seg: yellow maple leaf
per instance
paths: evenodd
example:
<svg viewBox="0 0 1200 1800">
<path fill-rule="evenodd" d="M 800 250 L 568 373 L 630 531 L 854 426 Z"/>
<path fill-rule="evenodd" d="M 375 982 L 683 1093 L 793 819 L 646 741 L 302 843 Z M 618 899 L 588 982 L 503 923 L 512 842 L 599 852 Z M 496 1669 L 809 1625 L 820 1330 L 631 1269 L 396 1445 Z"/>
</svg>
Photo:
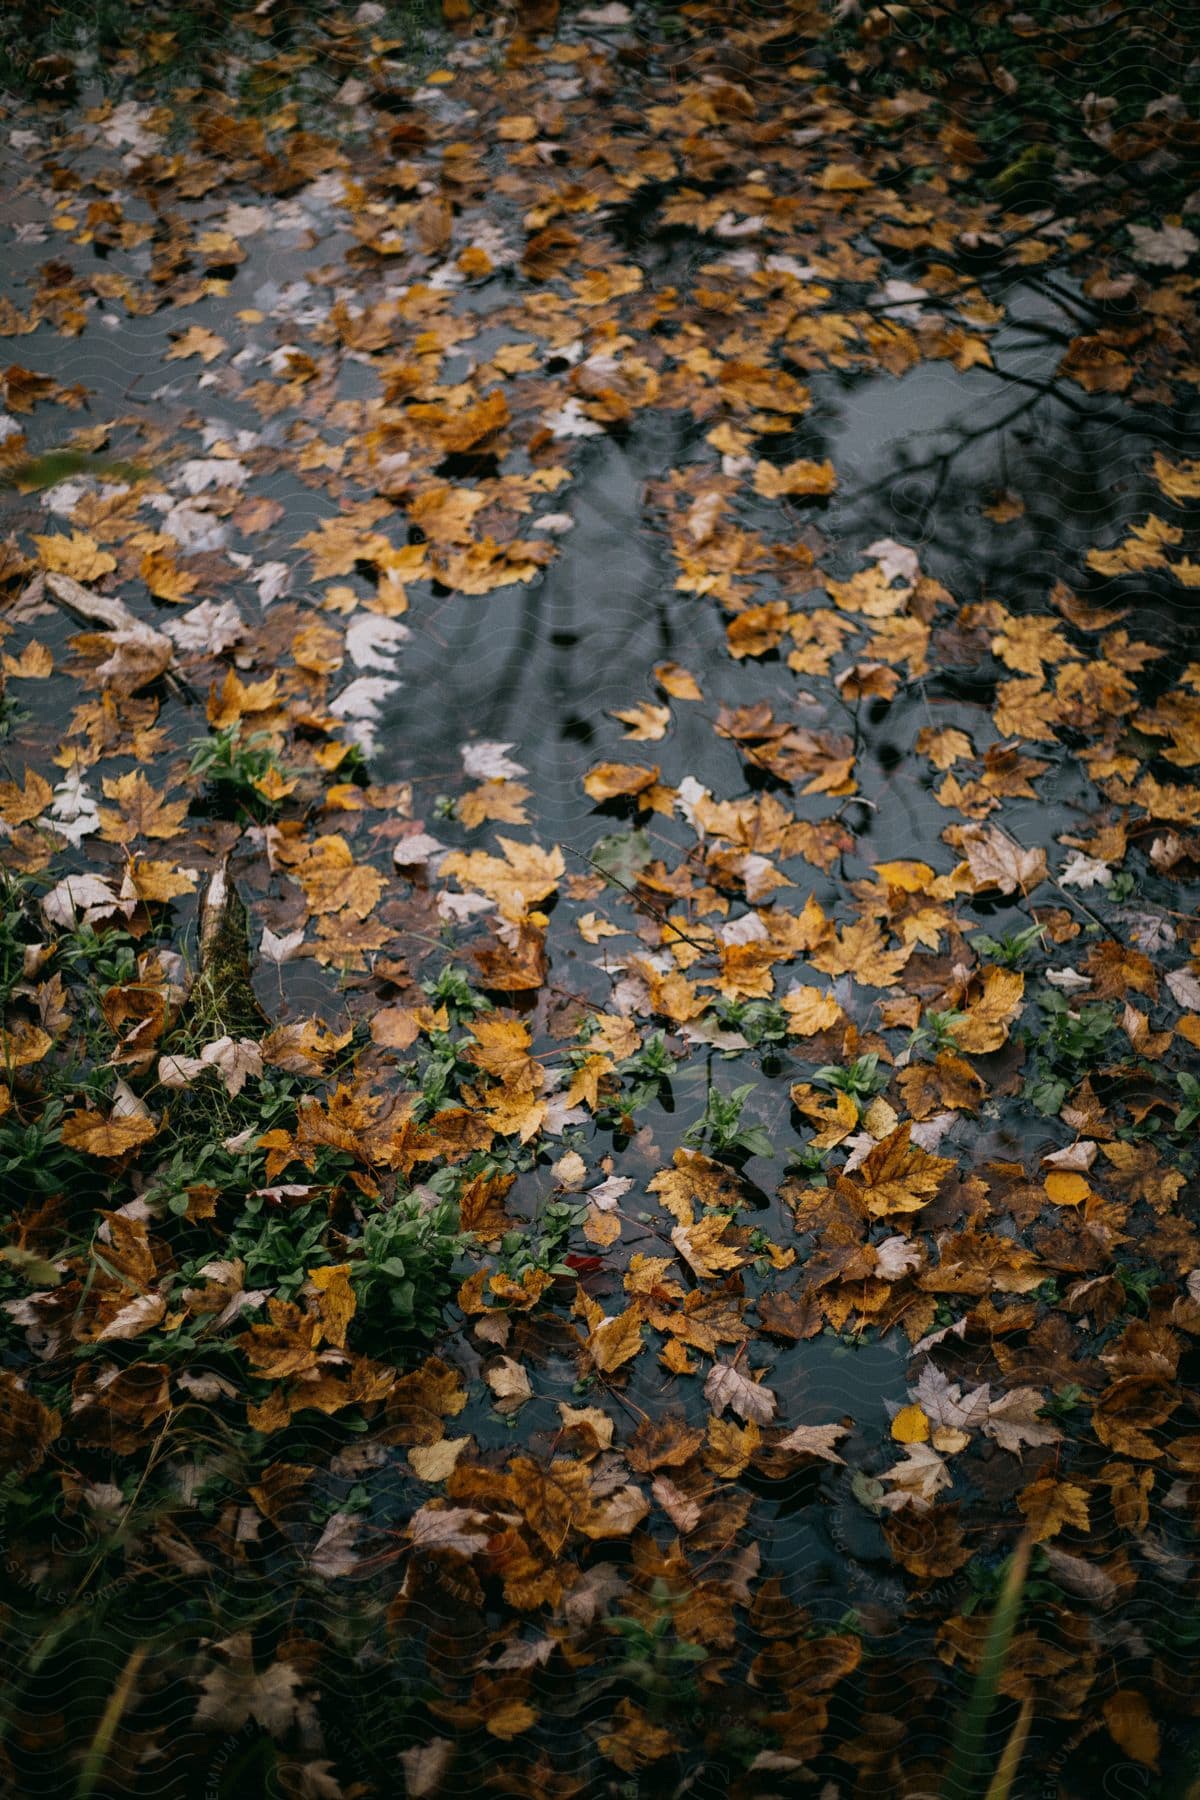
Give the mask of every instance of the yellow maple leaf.
<svg viewBox="0 0 1200 1800">
<path fill-rule="evenodd" d="M 106 1117 L 96 1110 L 80 1109 L 66 1116 L 61 1125 L 61 1140 L 70 1147 L 102 1159 L 116 1159 L 153 1138 L 158 1130 L 153 1119 L 134 1113 Z"/>
<path fill-rule="evenodd" d="M 1027 1519 L 1033 1542 L 1041 1543 L 1055 1536 L 1066 1526 L 1086 1532 L 1090 1529 L 1087 1490 L 1077 1485 L 1046 1476 L 1030 1484 L 1017 1495 L 1018 1508 Z"/>
<path fill-rule="evenodd" d="M 825 497 L 831 495 L 837 488 L 837 476 L 832 463 L 827 460 L 820 463 L 802 459 L 780 468 L 768 461 L 759 461 L 755 470 L 754 491 L 765 498 L 773 499 L 785 496 L 804 497 Z"/>
<path fill-rule="evenodd" d="M 600 763 L 583 778 L 583 786 L 589 797 L 600 804 L 616 798 L 637 796 L 658 783 L 659 768 L 613 763 Z"/>
<path fill-rule="evenodd" d="M 1172 462 L 1161 452 L 1156 452 L 1153 465 L 1154 476 L 1164 494 L 1179 505 L 1200 498 L 1200 459 L 1185 460 L 1181 462 Z"/>
<path fill-rule="evenodd" d="M 516 781 L 499 779 L 486 782 L 464 794 L 457 802 L 457 816 L 469 830 L 486 821 L 523 825 L 529 823 L 524 804 L 531 796 L 531 790 Z"/>
<path fill-rule="evenodd" d="M 503 860 L 484 852 L 453 852 L 442 861 L 441 874 L 456 876 L 464 889 L 476 889 L 497 902 L 504 916 L 517 921 L 524 917 L 528 909 L 554 892 L 564 872 L 565 866 L 561 850 L 556 846 L 548 852 L 533 844 L 522 844 L 501 836 L 497 840 L 503 853 Z"/>
<path fill-rule="evenodd" d="M 108 552 L 101 550 L 95 539 L 87 533 L 75 531 L 70 538 L 58 534 L 46 536 L 34 534 L 33 540 L 37 547 L 44 568 L 51 573 L 65 575 L 80 583 L 92 582 L 117 569 L 116 559 Z"/>
<path fill-rule="evenodd" d="M 790 613 L 787 604 L 782 601 L 772 601 L 761 605 L 748 608 L 731 620 L 726 631 L 729 653 L 735 659 L 761 656 L 776 648 L 789 627 Z"/>
<path fill-rule="evenodd" d="M 1055 620 L 1045 616 L 1025 615 L 1007 618 L 1003 631 L 992 639 L 991 647 L 995 655 L 1008 667 L 1024 674 L 1041 676 L 1044 665 L 1057 663 L 1076 654 L 1063 636 L 1061 628 Z"/>
<path fill-rule="evenodd" d="M 736 1248 L 721 1241 L 730 1222 L 727 1216 L 721 1213 L 711 1213 L 692 1224 L 677 1224 L 671 1232 L 672 1243 L 700 1279 L 711 1279 L 721 1271 L 741 1266 L 746 1260 Z"/>
<path fill-rule="evenodd" d="M 911 943 L 896 949 L 888 949 L 878 923 L 873 920 L 861 920 L 843 928 L 835 941 L 812 951 L 810 957 L 813 968 L 830 975 L 851 974 L 858 985 L 885 987 L 894 984 L 915 948 Z"/>
<path fill-rule="evenodd" d="M 873 1217 L 917 1211 L 934 1198 L 942 1182 L 955 1166 L 952 1160 L 931 1155 L 910 1143 L 912 1126 L 909 1120 L 878 1142 L 868 1154 L 853 1178 L 856 1194 Z"/>
<path fill-rule="evenodd" d="M 638 1354 L 642 1346 L 642 1320 L 637 1308 L 629 1308 L 613 1318 L 602 1318 L 589 1334 L 586 1343 L 586 1348 L 597 1368 L 605 1373 L 611 1373 Z"/>
<path fill-rule="evenodd" d="M 472 1022 L 469 1029 L 475 1042 L 462 1051 L 463 1057 L 506 1085 L 522 1085 L 534 1090 L 541 1086 L 543 1077 L 541 1067 L 529 1054 L 531 1039 L 528 1027 L 517 1019 L 483 1015 Z"/>
<path fill-rule="evenodd" d="M 196 881 L 194 876 L 165 861 L 158 861 L 135 857 L 129 868 L 128 880 L 139 900 L 164 903 L 195 890 Z"/>
<path fill-rule="evenodd" d="M 1012 1023 L 1020 1015 L 1024 992 L 1024 976 L 1016 971 L 994 966 L 986 969 L 980 992 L 965 1005 L 966 1016 L 954 1026 L 954 1038 L 959 1049 L 974 1054 L 987 1054 L 1001 1047 L 1008 1037 Z"/>
<path fill-rule="evenodd" d="M 788 1034 L 802 1037 L 810 1036 L 833 1027 L 844 1015 L 840 1004 L 832 992 L 811 986 L 797 986 L 783 995 L 780 1003 L 789 1017 Z"/>
<path fill-rule="evenodd" d="M 1124 541 L 1109 550 L 1094 548 L 1087 555 L 1086 562 L 1088 567 L 1105 576 L 1113 576 L 1167 567 L 1168 561 L 1163 547 L 1178 545 L 1182 539 L 1182 530 L 1151 514 L 1140 524 L 1134 525 Z"/>
<path fill-rule="evenodd" d="M 53 655 L 49 648 L 36 639 L 25 645 L 19 657 L 14 658 L 6 653 L 3 657 L 4 674 L 13 679 L 44 679 L 52 673 L 54 665 Z"/>
<path fill-rule="evenodd" d="M 679 700 L 698 701 L 703 698 L 702 692 L 694 676 L 687 670 L 676 663 L 667 661 L 654 666 L 654 678 L 658 685 L 671 697 Z"/>
<path fill-rule="evenodd" d="M 527 1087 L 502 1087 L 489 1090 L 483 1098 L 482 1120 L 494 1131 L 503 1136 L 517 1136 L 521 1143 L 527 1143 L 540 1129 L 547 1113 L 547 1102 Z"/>
<path fill-rule="evenodd" d="M 621 930 L 593 911 L 581 915 L 576 922 L 579 933 L 585 942 L 595 946 L 605 938 L 623 934 Z"/>
<path fill-rule="evenodd" d="M 365 921 L 378 901 L 386 884 L 384 877 L 373 867 L 355 863 L 350 847 L 340 834 L 329 834 L 317 840 L 296 872 L 312 912 L 316 914 L 329 914 L 347 911 L 355 918 Z"/>
<path fill-rule="evenodd" d="M 23 787 L 11 781 L 0 782 L 0 819 L 13 828 L 28 823 L 39 816 L 53 801 L 53 790 L 49 782 L 39 773 L 26 766 Z"/>
<path fill-rule="evenodd" d="M 102 785 L 105 797 L 117 801 L 119 812 L 106 807 L 98 809 L 102 836 L 107 842 L 126 843 L 138 836 L 157 839 L 168 839 L 180 834 L 188 811 L 188 801 L 169 802 L 151 784 L 142 770 L 138 769 L 116 778 L 104 778 Z"/>
<path fill-rule="evenodd" d="M 165 360 L 183 360 L 198 355 L 205 364 L 209 364 L 228 347 L 225 340 L 207 328 L 193 324 L 179 336 L 165 355 Z"/>
<path fill-rule="evenodd" d="M 185 603 L 199 586 L 197 577 L 179 568 L 173 556 L 164 552 L 148 552 L 143 555 L 139 571 L 150 592 L 157 598 L 176 603 Z"/>
<path fill-rule="evenodd" d="M 761 1442 L 761 1427 L 752 1420 L 740 1428 L 727 1418 L 710 1415 L 707 1424 L 707 1442 L 704 1455 L 706 1466 L 718 1477 L 731 1480 L 741 1476 Z"/>
<path fill-rule="evenodd" d="M 598 1108 L 600 1097 L 600 1085 L 612 1071 L 612 1062 L 606 1055 L 590 1055 L 574 1072 L 567 1095 L 567 1106 L 571 1107 L 583 1102 L 593 1111 Z"/>
<path fill-rule="evenodd" d="M 614 710 L 610 715 L 628 726 L 625 736 L 633 741 L 657 741 L 665 737 L 671 718 L 669 707 L 640 702 L 632 708 Z"/>
</svg>

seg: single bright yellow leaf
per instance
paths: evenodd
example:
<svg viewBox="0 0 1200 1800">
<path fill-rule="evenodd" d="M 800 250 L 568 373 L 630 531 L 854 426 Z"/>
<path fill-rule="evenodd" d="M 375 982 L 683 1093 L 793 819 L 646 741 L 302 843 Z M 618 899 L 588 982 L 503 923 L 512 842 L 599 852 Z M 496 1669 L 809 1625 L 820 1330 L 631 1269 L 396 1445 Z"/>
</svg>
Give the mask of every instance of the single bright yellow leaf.
<svg viewBox="0 0 1200 1800">
<path fill-rule="evenodd" d="M 893 1419 L 891 1426 L 891 1437 L 899 1443 L 923 1443 L 929 1440 L 931 1427 L 929 1418 L 918 1404 L 910 1404 L 900 1409 Z"/>
<path fill-rule="evenodd" d="M 1047 1175 L 1044 1185 L 1048 1198 L 1057 1205 L 1075 1206 L 1094 1196 L 1093 1191 L 1084 1177 L 1076 1172 L 1056 1170 Z"/>
</svg>

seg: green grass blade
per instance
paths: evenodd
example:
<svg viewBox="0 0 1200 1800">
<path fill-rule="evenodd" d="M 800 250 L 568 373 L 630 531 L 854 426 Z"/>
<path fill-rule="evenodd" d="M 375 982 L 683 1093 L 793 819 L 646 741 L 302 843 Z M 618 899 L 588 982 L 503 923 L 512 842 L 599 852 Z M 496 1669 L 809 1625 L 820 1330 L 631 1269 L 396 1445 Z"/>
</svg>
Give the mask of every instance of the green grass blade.
<svg viewBox="0 0 1200 1800">
<path fill-rule="evenodd" d="M 986 1776 L 985 1765 L 987 1728 L 1020 1611 L 1032 1547 L 1030 1538 L 1023 1537 L 1012 1557 L 990 1623 L 978 1671 L 970 1696 L 959 1716 L 952 1741 L 949 1765 L 941 1790 L 941 1800 L 978 1800 Z"/>
<path fill-rule="evenodd" d="M 110 1695 L 84 1760 L 76 1792 L 76 1800 L 88 1800 L 102 1776 L 120 1720 L 129 1703 L 136 1678 L 147 1653 L 145 1646 L 137 1646 L 130 1655 Z"/>
</svg>

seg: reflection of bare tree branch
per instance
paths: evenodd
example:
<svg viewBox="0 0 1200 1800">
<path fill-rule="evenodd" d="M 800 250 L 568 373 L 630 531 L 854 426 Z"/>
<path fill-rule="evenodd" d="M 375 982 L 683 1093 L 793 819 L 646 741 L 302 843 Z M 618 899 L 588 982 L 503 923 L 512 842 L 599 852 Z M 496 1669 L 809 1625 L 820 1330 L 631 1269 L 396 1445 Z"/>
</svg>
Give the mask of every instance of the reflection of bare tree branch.
<svg viewBox="0 0 1200 1800">
<path fill-rule="evenodd" d="M 1022 400 L 1020 404 L 999 420 L 990 421 L 973 430 L 960 429 L 957 443 L 949 450 L 938 453 L 922 463 L 907 463 L 891 471 L 879 481 L 849 492 L 844 497 L 846 501 L 856 501 L 867 498 L 894 484 L 898 478 L 921 474 L 931 469 L 946 467 L 970 445 L 992 436 L 1032 410 L 1042 395 L 1038 393 L 1031 398 Z M 943 435 L 948 428 L 941 427 L 932 429 L 928 435 Z"/>
</svg>

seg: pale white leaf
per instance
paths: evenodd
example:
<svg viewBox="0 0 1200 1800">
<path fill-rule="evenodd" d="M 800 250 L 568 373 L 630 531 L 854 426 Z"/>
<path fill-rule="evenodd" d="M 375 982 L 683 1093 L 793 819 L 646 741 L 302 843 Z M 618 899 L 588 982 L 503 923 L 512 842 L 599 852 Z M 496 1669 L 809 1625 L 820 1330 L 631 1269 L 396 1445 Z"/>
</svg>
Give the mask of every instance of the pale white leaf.
<svg viewBox="0 0 1200 1800">
<path fill-rule="evenodd" d="M 550 430 L 556 440 L 603 435 L 604 427 L 583 413 L 581 400 L 576 396 L 571 396 L 564 403 L 562 407 L 546 413 L 542 421 Z"/>
<path fill-rule="evenodd" d="M 714 1414 L 720 1417 L 729 1406 L 743 1419 L 766 1424 L 773 1418 L 777 1403 L 774 1392 L 750 1379 L 733 1365 L 717 1362 L 710 1372 L 705 1384 L 704 1393 Z"/>
<path fill-rule="evenodd" d="M 505 1356 L 486 1370 L 484 1378 L 495 1397 L 495 1411 L 506 1413 L 515 1411 L 532 1397 L 532 1387 L 526 1369 L 512 1358 Z"/>
<path fill-rule="evenodd" d="M 260 953 L 264 960 L 280 965 L 293 959 L 299 952 L 304 940 L 305 931 L 303 926 L 287 934 L 277 935 L 264 925 L 260 947 Z"/>
<path fill-rule="evenodd" d="M 336 1511 L 327 1521 L 323 1531 L 309 1558 L 309 1566 L 314 1573 L 326 1579 L 336 1579 L 352 1572 L 359 1560 L 353 1546 L 362 1523 L 359 1515 Z"/>
<path fill-rule="evenodd" d="M 461 758 L 464 771 L 471 778 L 477 780 L 513 780 L 528 772 L 525 767 L 506 754 L 517 746 L 511 742 L 480 741 L 462 745 Z"/>
<path fill-rule="evenodd" d="M 1200 250 L 1200 242 L 1190 230 L 1176 225 L 1168 225 L 1157 228 L 1130 224 L 1127 228 L 1134 243 L 1133 259 L 1144 266 L 1162 267 L 1180 270 L 1185 268 L 1191 256 Z"/>
<path fill-rule="evenodd" d="M 797 1426 L 777 1443 L 776 1448 L 815 1456 L 832 1463 L 843 1464 L 844 1460 L 833 1448 L 834 1444 L 848 1434 L 850 1427 L 837 1424 L 828 1424 L 819 1426 Z"/>
<path fill-rule="evenodd" d="M 906 585 L 914 585 L 920 577 L 919 558 L 915 550 L 891 538 L 882 538 L 868 545 L 864 555 L 875 558 L 889 583 L 898 579 Z M 903 298 L 925 297 L 926 290 L 915 288 Z M 909 285 L 900 283 L 888 283 L 889 287 L 900 287 Z M 889 298 L 901 298 L 896 293 Z"/>
<path fill-rule="evenodd" d="M 370 613 L 364 613 L 353 617 L 345 631 L 345 647 L 355 666 L 361 669 L 391 669 L 400 647 L 411 635 L 408 627 L 396 618 Z"/>
<path fill-rule="evenodd" d="M 258 591 L 260 605 L 265 609 L 274 601 L 290 591 L 292 575 L 289 565 L 281 561 L 271 561 L 255 567 L 250 579 Z"/>
<path fill-rule="evenodd" d="M 1044 1405 L 1043 1395 L 1035 1388 L 1019 1386 L 992 1403 L 983 1430 L 1004 1449 L 1019 1454 L 1023 1445 L 1039 1446 L 1059 1442 L 1063 1434 L 1051 1421 L 1037 1417 L 1038 1409 Z"/>
<path fill-rule="evenodd" d="M 163 1297 L 157 1294 L 144 1294 L 135 1297 L 120 1308 L 97 1335 L 97 1341 L 124 1340 L 134 1339 L 159 1322 L 165 1314 L 166 1303 Z"/>
<path fill-rule="evenodd" d="M 41 911 L 48 924 L 69 930 L 79 923 L 91 923 L 108 913 L 121 912 L 128 916 L 132 913 L 133 905 L 122 903 L 106 881 L 97 875 L 86 873 L 65 877 L 47 892 L 41 903 Z"/>
<path fill-rule="evenodd" d="M 456 1549 L 470 1555 L 485 1549 L 493 1532 L 487 1513 L 464 1507 L 440 1507 L 431 1503 L 413 1514 L 408 1525 L 408 1534 L 416 1545 L 426 1548 L 447 1547 Z"/>
<path fill-rule="evenodd" d="M 623 1197 L 634 1185 L 631 1178 L 611 1176 L 596 1187 L 586 1192 L 585 1198 L 600 1211 L 607 1212 L 615 1209 Z"/>
<path fill-rule="evenodd" d="M 235 603 L 227 600 L 219 605 L 206 600 L 181 615 L 167 620 L 162 628 L 182 652 L 203 652 L 215 656 L 241 639 L 246 628 Z"/>
<path fill-rule="evenodd" d="M 925 1511 L 932 1505 L 937 1493 L 952 1483 L 952 1477 L 943 1458 L 928 1444 L 905 1445 L 905 1460 L 879 1476 L 879 1481 L 890 1485 L 890 1491 L 882 1496 L 879 1503 L 885 1509 L 894 1511 L 910 1506 L 919 1511 Z"/>
<path fill-rule="evenodd" d="M 1170 972 L 1165 977 L 1167 986 L 1176 1002 L 1182 1008 L 1189 1011 L 1200 1011 L 1200 981 L 1192 969 L 1184 967 Z"/>
<path fill-rule="evenodd" d="M 653 1480 L 651 1492 L 654 1499 L 664 1510 L 677 1530 L 683 1535 L 692 1530 L 699 1521 L 702 1511 L 701 1503 L 696 1499 L 688 1497 L 667 1477 L 660 1474 Z"/>
<path fill-rule="evenodd" d="M 181 487 L 190 496 L 194 497 L 205 490 L 244 486 L 249 478 L 249 469 L 238 459 L 215 458 L 191 459 L 179 466 L 173 486 Z"/>
<path fill-rule="evenodd" d="M 1087 856 L 1076 850 L 1068 860 L 1059 878 L 1060 885 L 1087 891 L 1097 886 L 1107 887 L 1114 880 L 1112 869 L 1103 862 Z"/>
</svg>

